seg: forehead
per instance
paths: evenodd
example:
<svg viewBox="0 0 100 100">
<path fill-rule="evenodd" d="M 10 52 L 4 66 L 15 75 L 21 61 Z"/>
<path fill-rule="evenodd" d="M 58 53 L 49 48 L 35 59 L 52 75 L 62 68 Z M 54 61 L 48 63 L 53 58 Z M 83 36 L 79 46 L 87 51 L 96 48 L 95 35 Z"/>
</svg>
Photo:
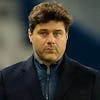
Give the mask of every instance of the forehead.
<svg viewBox="0 0 100 100">
<path fill-rule="evenodd" d="M 57 29 L 58 30 L 65 30 L 64 23 L 61 21 L 50 21 L 46 23 L 41 23 L 36 25 L 35 29 L 37 30 L 44 29 L 53 30 Z"/>
</svg>

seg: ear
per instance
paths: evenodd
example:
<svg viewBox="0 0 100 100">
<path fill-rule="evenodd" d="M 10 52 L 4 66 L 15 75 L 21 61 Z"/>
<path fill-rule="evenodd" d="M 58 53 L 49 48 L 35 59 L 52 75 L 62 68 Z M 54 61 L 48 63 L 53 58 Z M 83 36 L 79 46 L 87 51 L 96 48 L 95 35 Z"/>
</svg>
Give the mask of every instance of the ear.
<svg viewBox="0 0 100 100">
<path fill-rule="evenodd" d="M 66 32 L 66 38 L 68 41 L 68 33 L 70 32 Z"/>
<path fill-rule="evenodd" d="M 32 41 L 32 34 L 33 34 L 30 30 L 29 28 L 28 30 L 28 36 L 31 43 Z"/>
</svg>

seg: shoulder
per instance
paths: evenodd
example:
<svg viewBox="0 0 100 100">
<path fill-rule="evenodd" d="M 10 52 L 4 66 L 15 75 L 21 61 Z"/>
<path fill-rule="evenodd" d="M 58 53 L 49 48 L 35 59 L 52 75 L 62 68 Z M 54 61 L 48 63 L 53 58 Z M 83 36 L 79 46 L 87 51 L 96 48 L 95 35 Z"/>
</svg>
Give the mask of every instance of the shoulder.
<svg viewBox="0 0 100 100">
<path fill-rule="evenodd" d="M 27 70 L 30 64 L 31 65 L 32 64 L 33 56 L 30 57 L 26 60 L 18 62 L 14 64 L 7 67 L 6 67 L 0 71 L 0 73 L 12 73 L 19 72 L 21 70 Z"/>
<path fill-rule="evenodd" d="M 27 77 L 31 78 L 29 76 L 31 72 L 35 72 L 33 70 L 33 65 L 32 61 L 33 59 L 32 58 L 34 57 L 30 57 L 30 58 L 24 61 L 22 61 L 12 65 L 5 68 L 0 71 L 0 85 L 3 86 L 3 85 L 6 86 L 7 89 L 8 87 L 11 88 L 11 86 L 18 85 L 18 84 L 22 84 L 24 80 L 26 80 Z"/>
<path fill-rule="evenodd" d="M 22 74 L 21 69 L 23 66 L 24 62 L 21 62 L 17 63 L 13 65 L 7 67 L 1 70 L 0 71 L 0 84 L 2 88 L 5 84 L 13 83 L 15 80 L 16 78 L 17 80 L 17 76 L 18 77 Z"/>
<path fill-rule="evenodd" d="M 77 61 L 66 56 L 65 58 L 67 63 L 69 63 L 66 65 L 69 65 L 70 69 L 74 70 L 74 73 L 75 71 L 78 75 L 87 76 L 85 77 L 91 76 L 95 78 L 98 77 L 100 77 L 100 71 L 91 67 L 84 65 Z"/>
<path fill-rule="evenodd" d="M 86 66 L 77 61 L 70 58 L 66 58 L 69 64 L 69 68 L 70 66 L 72 70 L 73 68 L 72 76 L 77 80 L 75 80 L 78 85 L 79 83 L 79 86 L 81 86 L 85 88 L 86 86 L 88 90 L 89 88 L 91 91 L 93 100 L 100 100 L 100 71 L 95 69 L 91 67 Z"/>
<path fill-rule="evenodd" d="M 34 55 L 30 56 L 27 60 L 21 61 L 17 63 L 12 65 L 5 68 L 0 71 L 0 77 L 3 76 L 1 77 L 7 80 L 8 79 L 13 79 L 17 77 L 18 77 L 24 73 L 22 72 L 28 72 L 29 69 L 32 68 L 33 64 L 34 57 L 32 56 Z"/>
<path fill-rule="evenodd" d="M 0 71 L 0 79 L 1 77 L 4 78 L 8 79 L 10 76 L 10 78 L 16 76 L 19 72 L 20 74 L 20 71 L 22 68 L 25 62 L 23 61 L 17 63 L 12 65 L 5 68 Z"/>
</svg>

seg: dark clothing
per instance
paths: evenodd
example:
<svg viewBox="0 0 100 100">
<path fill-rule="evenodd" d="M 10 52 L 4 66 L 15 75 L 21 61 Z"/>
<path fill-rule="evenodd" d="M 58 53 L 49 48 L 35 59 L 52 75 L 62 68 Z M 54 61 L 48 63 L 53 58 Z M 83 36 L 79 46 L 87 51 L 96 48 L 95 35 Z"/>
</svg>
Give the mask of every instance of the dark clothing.
<svg viewBox="0 0 100 100">
<path fill-rule="evenodd" d="M 73 60 L 72 60 L 66 56 L 64 56 L 64 57 L 57 72 L 58 78 L 58 80 L 56 88 L 54 95 L 53 100 L 100 100 L 100 75 L 98 71 L 80 64 L 77 62 Z M 5 69 L 0 72 L 0 100 L 44 100 L 42 92 L 40 83 L 36 70 L 36 68 L 33 62 L 34 60 L 33 56 L 26 61 L 21 62 L 11 66 Z"/>
<path fill-rule="evenodd" d="M 52 100 L 56 87 L 57 83 L 57 78 L 58 80 L 57 74 L 58 68 L 60 65 L 62 59 L 59 61 L 51 65 L 50 66 L 50 67 L 45 66 L 47 65 L 41 64 L 35 59 L 34 61 L 36 68 L 36 69 L 39 79 L 42 91 L 44 98 L 44 99 L 49 98 L 47 99 Z"/>
</svg>

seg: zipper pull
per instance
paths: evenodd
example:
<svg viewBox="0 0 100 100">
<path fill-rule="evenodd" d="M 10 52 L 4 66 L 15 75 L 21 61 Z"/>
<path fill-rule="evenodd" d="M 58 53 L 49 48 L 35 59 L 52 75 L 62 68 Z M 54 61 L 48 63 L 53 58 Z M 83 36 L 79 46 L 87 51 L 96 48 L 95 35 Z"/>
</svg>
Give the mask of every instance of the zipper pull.
<svg viewBox="0 0 100 100">
<path fill-rule="evenodd" d="M 47 66 L 47 75 L 50 75 L 50 66 Z"/>
</svg>

